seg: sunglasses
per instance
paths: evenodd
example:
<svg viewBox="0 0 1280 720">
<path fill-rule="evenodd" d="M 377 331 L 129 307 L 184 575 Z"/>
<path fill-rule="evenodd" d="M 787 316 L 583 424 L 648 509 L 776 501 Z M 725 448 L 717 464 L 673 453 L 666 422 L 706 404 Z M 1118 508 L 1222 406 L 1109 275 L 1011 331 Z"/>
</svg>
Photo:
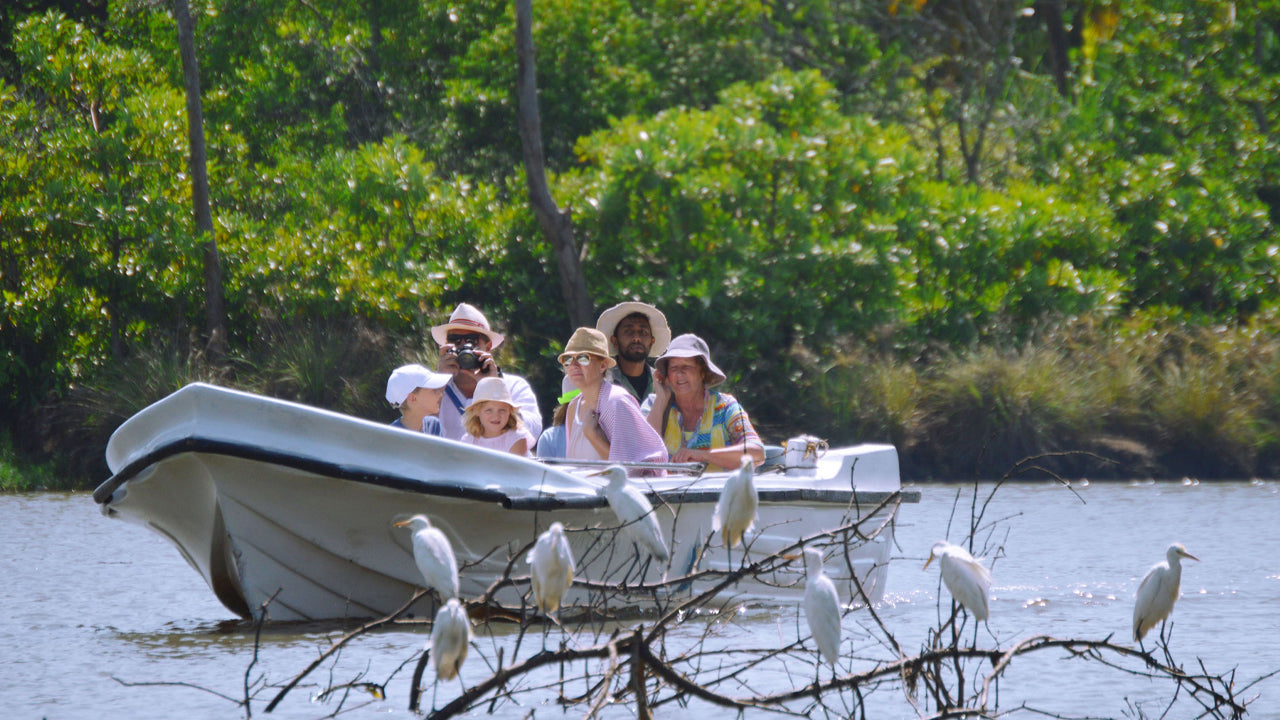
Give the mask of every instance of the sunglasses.
<svg viewBox="0 0 1280 720">
<path fill-rule="evenodd" d="M 479 334 L 463 334 L 451 335 L 446 337 L 447 343 L 457 345 L 467 343 L 474 345 L 478 344 L 487 338 Z"/>
<path fill-rule="evenodd" d="M 581 353 L 573 356 L 566 356 L 560 361 L 562 365 L 567 368 L 571 366 L 575 362 L 580 365 L 583 366 L 589 365 L 594 358 L 594 356 L 588 353 Z"/>
</svg>

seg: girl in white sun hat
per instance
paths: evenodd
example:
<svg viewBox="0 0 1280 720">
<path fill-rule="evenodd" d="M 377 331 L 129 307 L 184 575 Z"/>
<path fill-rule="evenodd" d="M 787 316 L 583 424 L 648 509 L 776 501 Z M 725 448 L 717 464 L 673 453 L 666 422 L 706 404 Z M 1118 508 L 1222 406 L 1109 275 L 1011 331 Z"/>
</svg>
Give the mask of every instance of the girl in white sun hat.
<svg viewBox="0 0 1280 720">
<path fill-rule="evenodd" d="M 514 402 L 510 391 L 501 378 L 483 378 L 477 383 L 471 404 L 466 408 L 463 419 L 466 430 L 463 441 L 482 447 L 525 456 L 529 455 L 536 441 L 526 428 L 521 418 L 518 406 Z"/>
</svg>

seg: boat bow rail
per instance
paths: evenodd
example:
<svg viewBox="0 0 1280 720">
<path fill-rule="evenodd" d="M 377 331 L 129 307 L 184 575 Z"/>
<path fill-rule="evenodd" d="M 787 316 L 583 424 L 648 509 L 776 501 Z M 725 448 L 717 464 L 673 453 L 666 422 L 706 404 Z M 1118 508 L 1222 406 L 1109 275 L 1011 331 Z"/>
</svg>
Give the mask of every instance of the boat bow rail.
<svg viewBox="0 0 1280 720">
<path fill-rule="evenodd" d="M 179 454 L 196 453 L 234 457 L 272 464 L 327 477 L 372 484 L 398 490 L 502 504 L 507 507 L 558 508 L 567 502 L 604 505 L 601 478 L 579 476 L 514 455 L 487 451 L 467 445 L 308 406 L 198 383 L 189 385 L 133 416 L 112 435 L 107 448 L 108 465 L 114 474 L 94 491 L 94 500 L 107 504 L 118 490 L 156 464 Z"/>
<path fill-rule="evenodd" d="M 196 382 L 135 414 L 112 435 L 107 448 L 108 463 L 114 474 L 93 492 L 95 502 L 106 505 L 121 488 L 153 466 L 179 454 L 192 453 L 234 457 L 288 468 L 325 477 L 375 485 L 401 491 L 499 504 L 506 508 L 524 510 L 589 509 L 605 507 L 603 478 L 564 466 L 486 450 L 304 405 Z M 772 469 L 759 497 L 765 502 L 805 501 L 873 505 L 899 489 L 897 453 L 891 445 L 866 444 L 829 451 L 811 471 Z M 662 478 L 643 478 L 652 501 L 713 502 L 728 473 L 710 472 L 697 477 L 675 474 Z M 918 491 L 908 491 L 901 496 L 906 503 L 918 500 Z"/>
</svg>

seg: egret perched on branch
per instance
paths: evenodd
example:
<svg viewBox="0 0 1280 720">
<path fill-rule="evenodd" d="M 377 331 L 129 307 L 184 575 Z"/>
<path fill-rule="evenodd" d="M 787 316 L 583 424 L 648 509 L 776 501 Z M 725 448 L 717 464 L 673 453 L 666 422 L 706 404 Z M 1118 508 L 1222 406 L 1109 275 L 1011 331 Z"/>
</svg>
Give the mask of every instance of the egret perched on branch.
<svg viewBox="0 0 1280 720">
<path fill-rule="evenodd" d="M 575 567 L 574 559 L 562 524 L 554 521 L 549 529 L 539 536 L 535 545 L 526 558 L 531 567 L 531 583 L 536 606 L 545 613 L 552 613 L 560 607 L 562 598 L 572 583 Z"/>
<path fill-rule="evenodd" d="M 465 610 L 457 598 L 450 598 L 436 614 L 431 633 L 431 643 L 438 679 L 447 681 L 455 678 L 467 654 L 471 635 L 469 621 Z"/>
<path fill-rule="evenodd" d="M 459 582 L 457 564 L 451 545 L 445 535 L 438 528 L 432 527 L 426 515 L 418 514 L 406 520 L 394 523 L 395 527 L 409 527 L 413 529 L 412 540 L 413 556 L 428 589 L 433 589 L 444 599 L 459 597 Z"/>
<path fill-rule="evenodd" d="M 640 490 L 629 485 L 625 468 L 614 464 L 597 474 L 607 476 L 608 483 L 604 490 L 605 496 L 617 519 L 636 542 L 647 550 L 649 554 L 660 561 L 669 560 L 669 555 L 658 520 L 651 503 Z"/>
<path fill-rule="evenodd" d="M 1146 574 L 1137 590 L 1133 622 L 1134 640 L 1140 642 L 1148 631 L 1158 623 L 1163 622 L 1171 613 L 1180 592 L 1181 558 L 1200 560 L 1188 552 L 1182 544 L 1174 543 L 1169 546 L 1166 552 L 1166 561 L 1155 564 Z"/>
<path fill-rule="evenodd" d="M 733 472 L 726 480 L 715 509 L 713 520 L 713 531 L 720 531 L 727 548 L 732 548 L 743 540 L 743 536 L 753 528 L 756 519 L 758 506 L 758 497 L 754 482 L 754 467 L 752 459 L 749 455 L 743 455 L 739 469 Z"/>
<path fill-rule="evenodd" d="M 952 596 L 979 621 L 986 621 L 989 615 L 988 594 L 992 579 L 990 571 L 962 547 L 945 541 L 939 541 L 932 547 L 929 559 L 924 563 L 925 570 L 936 556 L 939 560 L 941 576 Z"/>
<path fill-rule="evenodd" d="M 805 548 L 804 553 L 807 574 L 803 604 L 807 621 L 812 634 L 822 656 L 828 663 L 834 665 L 838 658 L 841 635 L 840 613 L 838 593 L 832 580 L 824 574 L 822 552 L 815 548 Z"/>
</svg>

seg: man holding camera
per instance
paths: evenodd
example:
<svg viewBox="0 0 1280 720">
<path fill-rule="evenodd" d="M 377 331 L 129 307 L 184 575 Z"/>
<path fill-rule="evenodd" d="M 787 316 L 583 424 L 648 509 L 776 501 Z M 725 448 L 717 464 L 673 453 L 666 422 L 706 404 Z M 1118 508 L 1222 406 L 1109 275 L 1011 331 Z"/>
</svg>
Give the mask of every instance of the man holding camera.
<svg viewBox="0 0 1280 720">
<path fill-rule="evenodd" d="M 445 387 L 445 397 L 440 409 L 440 418 L 444 437 L 461 441 L 465 433 L 462 416 L 472 397 L 479 380 L 486 377 L 500 377 L 510 390 L 514 403 L 519 406 L 521 418 L 532 436 L 538 438 L 542 428 L 542 419 L 535 395 L 528 381 L 523 378 L 500 370 L 491 353 L 503 342 L 504 336 L 491 330 L 486 318 L 477 308 L 462 302 L 452 313 L 447 323 L 432 327 L 432 337 L 440 346 L 438 371 L 454 377 Z"/>
</svg>

